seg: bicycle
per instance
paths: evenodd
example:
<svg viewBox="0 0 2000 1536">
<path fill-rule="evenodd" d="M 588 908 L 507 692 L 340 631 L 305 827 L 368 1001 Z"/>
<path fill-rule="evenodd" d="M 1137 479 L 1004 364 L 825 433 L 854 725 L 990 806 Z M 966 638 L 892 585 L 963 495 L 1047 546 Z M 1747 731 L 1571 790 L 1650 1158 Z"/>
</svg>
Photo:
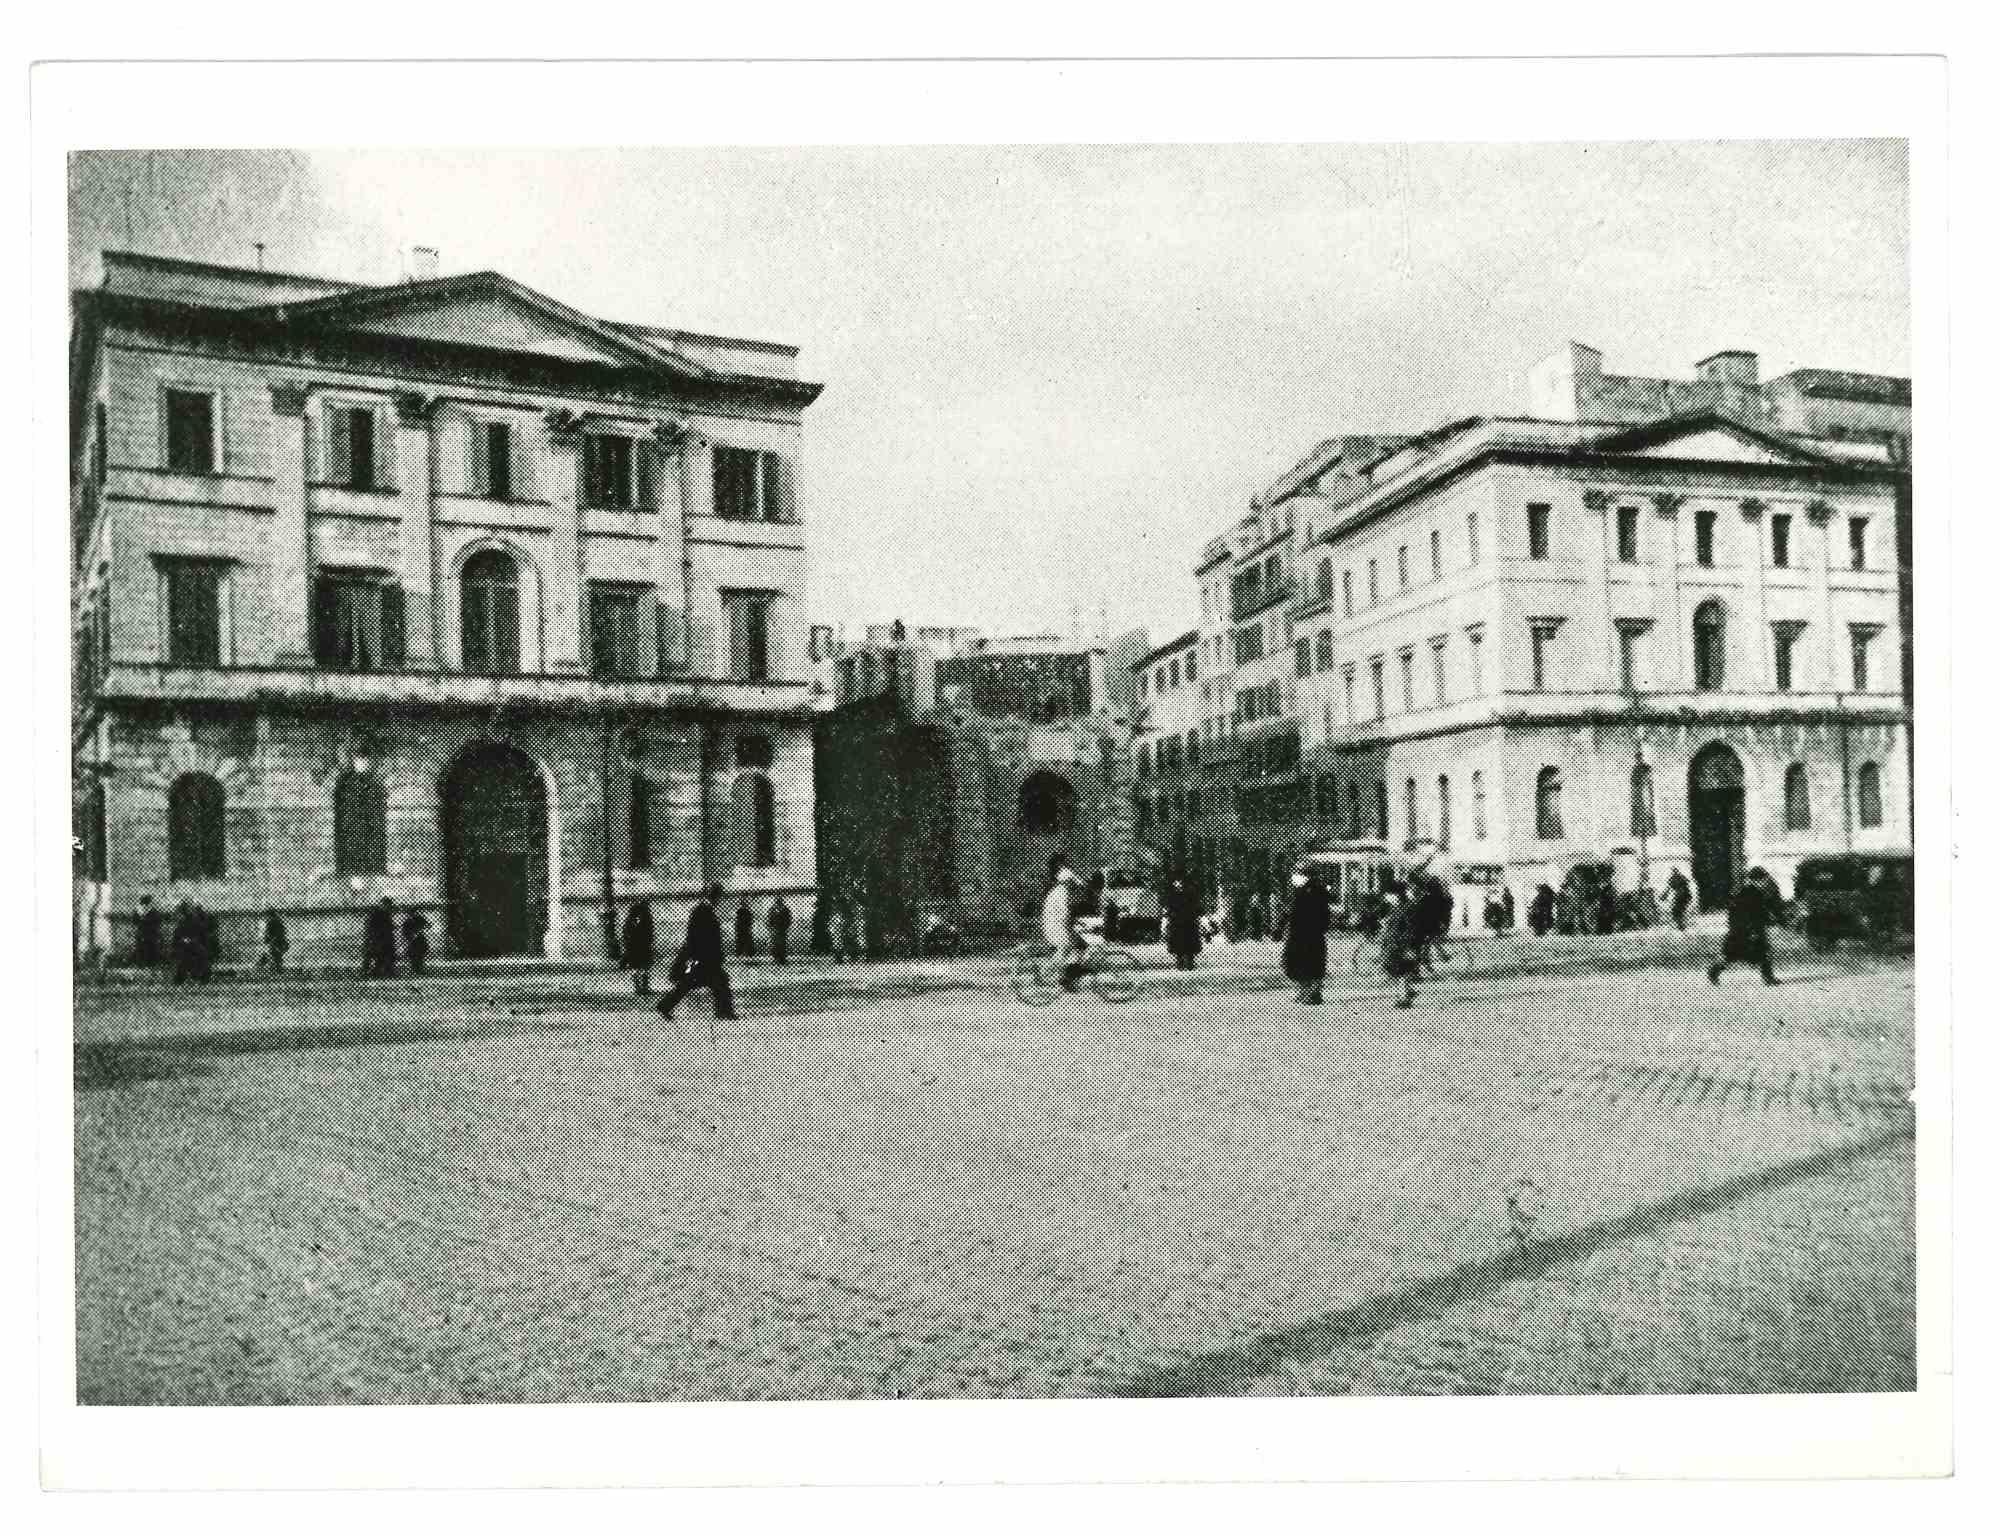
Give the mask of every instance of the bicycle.
<svg viewBox="0 0 2000 1536">
<path fill-rule="evenodd" d="M 1106 1005 L 1129 1002 L 1137 994 L 1137 958 L 1128 951 L 1098 944 L 1084 952 L 1080 978 Z M 1041 952 L 1038 946 L 1024 945 L 1018 950 L 1010 979 L 1015 994 L 1023 1003 L 1037 1007 L 1051 1006 L 1060 990 L 1060 963 L 1054 955 Z"/>
<path fill-rule="evenodd" d="M 1352 955 L 1352 969 L 1356 975 L 1380 974 L 1382 967 L 1381 933 L 1379 929 L 1373 934 L 1364 934 L 1355 944 Z M 1430 941 L 1425 952 L 1425 963 L 1431 971 L 1451 969 L 1459 964 L 1463 958 L 1458 946 L 1447 938 L 1441 937 Z"/>
</svg>

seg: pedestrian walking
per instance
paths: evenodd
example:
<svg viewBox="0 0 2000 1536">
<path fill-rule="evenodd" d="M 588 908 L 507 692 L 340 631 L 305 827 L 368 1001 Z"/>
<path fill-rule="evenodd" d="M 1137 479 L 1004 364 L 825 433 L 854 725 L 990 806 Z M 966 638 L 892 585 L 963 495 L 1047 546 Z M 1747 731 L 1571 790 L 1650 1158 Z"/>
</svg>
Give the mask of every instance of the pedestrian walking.
<svg viewBox="0 0 2000 1536">
<path fill-rule="evenodd" d="M 651 991 L 651 970 L 655 962 L 656 933 L 653 913 L 649 900 L 641 898 L 634 901 L 624 917 L 620 933 L 620 955 L 622 963 L 632 974 L 635 995 L 649 995 Z"/>
<path fill-rule="evenodd" d="M 1682 870 L 1675 868 L 1669 875 L 1664 891 L 1667 906 L 1677 929 L 1685 931 L 1687 916 L 1692 900 L 1692 893 L 1688 879 Z"/>
<path fill-rule="evenodd" d="M 1411 877 L 1409 892 L 1415 906 L 1414 919 L 1419 976 L 1433 976 L 1436 970 L 1431 958 L 1432 949 L 1448 934 L 1453 908 L 1452 897 L 1443 880 L 1429 868 L 1420 868 Z"/>
<path fill-rule="evenodd" d="M 1555 924 L 1557 899 L 1552 887 L 1544 882 L 1538 885 L 1528 907 L 1527 923 L 1531 931 L 1538 937 L 1546 935 Z"/>
<path fill-rule="evenodd" d="M 1185 875 L 1175 875 L 1169 883 L 1164 904 L 1167 947 L 1177 967 L 1183 970 L 1192 970 L 1203 943 L 1201 911 L 1198 898 Z"/>
<path fill-rule="evenodd" d="M 1420 949 L 1418 907 L 1400 882 L 1392 881 L 1385 887 L 1381 935 L 1382 964 L 1386 975 L 1400 983 L 1401 991 L 1394 1004 L 1400 1008 L 1409 1008 L 1415 1001 Z"/>
<path fill-rule="evenodd" d="M 756 955 L 755 922 L 754 916 L 746 897 L 739 901 L 734 920 L 734 938 L 735 952 L 738 958 L 752 958 Z"/>
<path fill-rule="evenodd" d="M 669 990 L 658 1000 L 657 1008 L 662 1017 L 670 1020 L 681 999 L 690 991 L 704 989 L 711 993 L 714 1017 L 719 1020 L 735 1019 L 733 994 L 725 966 L 723 936 L 717 908 L 723 896 L 720 884 L 711 885 L 690 910 L 684 940 L 671 969 Z"/>
<path fill-rule="evenodd" d="M 1718 984 L 1723 971 L 1735 963 L 1756 963 L 1766 986 L 1779 984 L 1772 965 L 1769 940 L 1769 927 L 1777 920 L 1779 900 L 1775 885 L 1766 871 L 1759 865 L 1747 873 L 1729 903 L 1722 957 L 1707 968 L 1711 984 Z"/>
<path fill-rule="evenodd" d="M 275 974 L 283 971 L 289 946 L 288 929 L 282 917 L 275 909 L 267 909 L 263 922 L 263 949 L 260 961 L 261 966 Z"/>
<path fill-rule="evenodd" d="M 1509 926 L 1507 911 L 1502 901 L 1501 892 L 1502 888 L 1490 888 L 1486 894 L 1483 910 L 1483 919 L 1490 932 L 1497 936 L 1505 932 Z"/>
<path fill-rule="evenodd" d="M 1501 898 L 1503 923 L 1502 932 L 1510 932 L 1516 923 L 1516 904 L 1510 887 L 1503 885 L 1501 889 Z"/>
<path fill-rule="evenodd" d="M 378 977 L 394 976 L 396 968 L 396 913 L 392 897 L 383 896 L 377 904 L 369 909 L 364 925 L 363 971 L 365 976 Z"/>
<path fill-rule="evenodd" d="M 404 958 L 412 976 L 422 973 L 428 958 L 430 921 L 424 913 L 413 909 L 404 916 L 401 927 Z"/>
<path fill-rule="evenodd" d="M 200 921 L 193 903 L 185 898 L 178 904 L 170 940 L 173 983 L 179 985 L 197 980 L 201 968 L 200 953 L 203 941 Z"/>
<path fill-rule="evenodd" d="M 1301 860 L 1292 875 L 1290 905 L 1279 922 L 1279 936 L 1283 938 L 1282 963 L 1285 975 L 1295 984 L 1300 1005 L 1320 1006 L 1327 963 L 1327 934 L 1331 912 L 1327 893 L 1306 862 Z"/>
<path fill-rule="evenodd" d="M 780 966 L 786 962 L 790 934 L 794 919 L 791 910 L 781 894 L 775 898 L 766 920 L 770 938 L 772 962 Z"/>
<path fill-rule="evenodd" d="M 157 969 L 164 959 L 165 936 L 164 915 L 155 906 L 150 895 L 141 895 L 135 921 L 134 963 L 142 969 Z"/>
<path fill-rule="evenodd" d="M 1115 900 L 1107 899 L 1102 904 L 1102 936 L 1106 943 L 1117 943 L 1119 935 L 1118 926 L 1121 915 L 1121 909 Z"/>
</svg>

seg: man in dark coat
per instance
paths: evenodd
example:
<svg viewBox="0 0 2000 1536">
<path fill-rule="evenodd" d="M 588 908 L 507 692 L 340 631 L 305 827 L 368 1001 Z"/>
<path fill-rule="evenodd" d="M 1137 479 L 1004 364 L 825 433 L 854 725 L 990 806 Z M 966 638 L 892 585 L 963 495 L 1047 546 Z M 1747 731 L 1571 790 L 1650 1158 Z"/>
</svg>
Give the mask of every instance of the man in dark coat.
<svg viewBox="0 0 2000 1536">
<path fill-rule="evenodd" d="M 1448 935 L 1453 911 L 1452 897 L 1443 880 L 1433 871 L 1425 869 L 1413 876 L 1409 889 L 1414 900 L 1419 972 L 1423 974 L 1435 974 L 1429 953 L 1432 947 Z"/>
<path fill-rule="evenodd" d="M 1420 948 L 1418 907 L 1400 882 L 1391 881 L 1385 888 L 1381 932 L 1382 968 L 1390 978 L 1399 981 L 1402 988 L 1394 1006 L 1407 1009 L 1415 1000 Z"/>
<path fill-rule="evenodd" d="M 1290 906 L 1279 922 L 1284 942 L 1282 956 L 1284 973 L 1297 987 L 1297 1000 L 1303 1005 L 1320 1006 L 1327 964 L 1327 935 L 1331 908 L 1325 890 L 1306 863 L 1301 862 L 1293 873 Z"/>
<path fill-rule="evenodd" d="M 1718 984 L 1723 971 L 1733 963 L 1755 963 L 1766 985 L 1775 985 L 1779 982 L 1772 968 L 1768 928 L 1777 919 L 1778 895 L 1774 884 L 1763 867 L 1754 867 L 1746 875 L 1729 902 L 1722 957 L 1707 969 L 1711 983 Z"/>
<path fill-rule="evenodd" d="M 1685 931 L 1687 916 L 1693 898 L 1687 875 L 1677 867 L 1671 873 L 1666 883 L 1665 892 L 1670 913 L 1677 929 Z"/>
<path fill-rule="evenodd" d="M 219 919 L 197 900 L 192 908 L 196 939 L 194 950 L 194 980 L 205 985 L 212 979 L 214 967 L 219 955 Z"/>
<path fill-rule="evenodd" d="M 405 915 L 401 927 L 404 955 L 411 975 L 421 974 L 427 961 L 428 955 L 430 921 L 424 913 L 413 909 Z"/>
<path fill-rule="evenodd" d="M 376 977 L 393 977 L 396 967 L 396 914 L 392 898 L 385 896 L 369 910 L 364 925 L 364 950 L 363 965 L 364 975 Z"/>
<path fill-rule="evenodd" d="M 164 952 L 164 915 L 156 908 L 149 895 L 140 897 L 135 923 L 134 961 L 137 966 L 148 969 L 157 968 L 162 963 Z"/>
<path fill-rule="evenodd" d="M 1527 924 L 1536 936 L 1545 936 L 1554 925 L 1556 913 L 1556 892 L 1544 881 L 1538 885 L 1528 907 Z"/>
<path fill-rule="evenodd" d="M 723 936 L 717 909 L 722 896 L 721 885 L 712 885 L 690 911 L 684 943 L 673 965 L 671 986 L 656 1005 L 663 1018 L 671 1019 L 676 1006 L 688 991 L 706 988 L 712 993 L 715 1019 L 723 1020 L 736 1018 L 730 984 L 725 968 Z"/>
<path fill-rule="evenodd" d="M 756 950 L 754 915 L 746 898 L 740 900 L 734 919 L 734 932 L 735 952 L 739 958 L 754 957 Z"/>
<path fill-rule="evenodd" d="M 793 923 L 793 914 L 781 893 L 774 900 L 766 919 L 770 937 L 773 964 L 783 965 L 786 960 L 790 933 Z"/>
<path fill-rule="evenodd" d="M 263 962 L 272 973 L 282 972 L 289 947 L 288 929 L 281 915 L 274 909 L 268 909 L 265 915 L 263 926 Z"/>
<path fill-rule="evenodd" d="M 1197 896 L 1184 875 L 1177 875 L 1170 881 L 1164 904 L 1167 947 L 1179 969 L 1192 970 L 1202 945 L 1201 915 Z"/>
<path fill-rule="evenodd" d="M 620 933 L 620 948 L 622 964 L 632 972 L 634 990 L 636 995 L 649 995 L 651 988 L 650 972 L 655 962 L 656 939 L 654 918 L 649 900 L 641 898 L 633 902 L 625 916 Z"/>
<path fill-rule="evenodd" d="M 184 898 L 177 906 L 174 925 L 171 934 L 172 980 L 178 985 L 197 979 L 200 969 L 200 951 L 203 941 L 200 922 L 194 905 Z"/>
</svg>

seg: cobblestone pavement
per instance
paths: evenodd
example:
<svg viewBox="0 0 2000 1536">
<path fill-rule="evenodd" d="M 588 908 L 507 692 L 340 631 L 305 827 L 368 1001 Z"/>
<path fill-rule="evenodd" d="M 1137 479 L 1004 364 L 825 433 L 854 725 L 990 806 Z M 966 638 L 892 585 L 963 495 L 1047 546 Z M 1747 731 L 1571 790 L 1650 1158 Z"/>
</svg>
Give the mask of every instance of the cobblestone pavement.
<svg viewBox="0 0 2000 1536">
<path fill-rule="evenodd" d="M 200 995 L 126 986 L 84 993 L 77 1029 L 78 1370 L 86 1403 L 411 1402 L 1197 1394 L 1897 1390 L 1915 1385 L 1912 990 L 1906 962 L 1781 951 L 1778 989 L 1739 971 L 1710 988 L 1695 962 L 1712 938 L 1649 934 L 1638 939 L 1481 945 L 1409 1012 L 1391 1009 L 1380 978 L 1336 977 L 1318 1010 L 1271 989 L 1269 945 L 1216 952 L 1192 979 L 1150 968 L 1132 1005 L 1017 1003 L 996 958 L 745 972 L 742 1020 L 713 1025 L 699 997 L 667 1024 L 600 973 L 453 974 L 411 983 L 321 979 L 220 985 Z"/>
</svg>

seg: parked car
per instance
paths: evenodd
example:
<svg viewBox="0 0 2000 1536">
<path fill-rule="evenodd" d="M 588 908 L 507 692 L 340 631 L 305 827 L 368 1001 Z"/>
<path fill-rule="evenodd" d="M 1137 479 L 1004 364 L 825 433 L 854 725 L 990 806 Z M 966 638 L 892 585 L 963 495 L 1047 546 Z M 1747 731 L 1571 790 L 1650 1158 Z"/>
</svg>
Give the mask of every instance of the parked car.
<svg viewBox="0 0 2000 1536">
<path fill-rule="evenodd" d="M 1914 860 L 1911 855 L 1841 854 L 1801 859 L 1794 881 L 1792 922 L 1816 949 L 1830 949 L 1843 940 L 1886 943 L 1910 936 L 1914 930 Z"/>
</svg>

